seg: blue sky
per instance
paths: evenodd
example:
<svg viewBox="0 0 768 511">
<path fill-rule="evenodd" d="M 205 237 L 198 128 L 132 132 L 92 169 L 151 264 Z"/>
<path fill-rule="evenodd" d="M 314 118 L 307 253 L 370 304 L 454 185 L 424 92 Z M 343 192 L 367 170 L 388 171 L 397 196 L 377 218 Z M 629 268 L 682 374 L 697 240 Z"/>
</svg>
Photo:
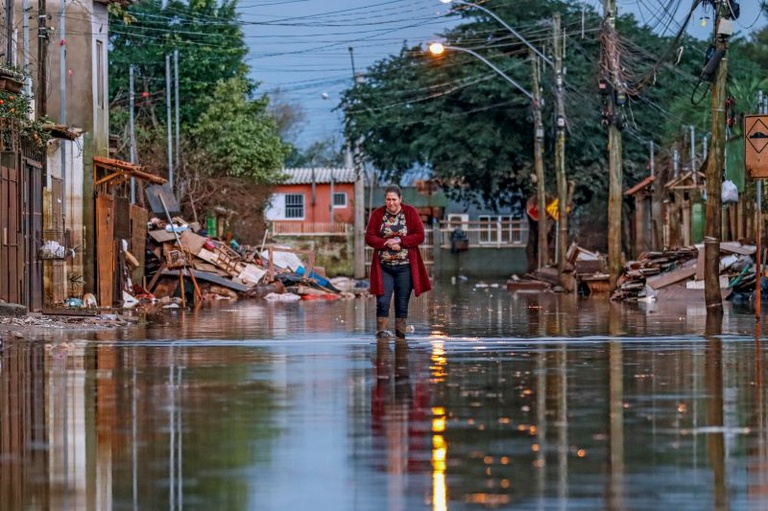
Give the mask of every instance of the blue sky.
<svg viewBox="0 0 768 511">
<path fill-rule="evenodd" d="M 261 82 L 261 91 L 273 94 L 279 90 L 280 100 L 300 105 L 307 119 L 296 141 L 302 148 L 314 141 L 340 135 L 341 113 L 332 111 L 338 104 L 342 91 L 352 83 L 353 71 L 362 72 L 372 63 L 398 53 L 404 42 L 410 46 L 438 39 L 436 35 L 449 27 L 451 21 L 446 15 L 450 7 L 437 0 L 240 0 L 239 9 L 247 43 L 250 49 L 248 60 L 252 77 Z M 642 23 L 657 27 L 668 27 L 667 34 L 676 31 L 680 20 L 691 5 L 692 0 L 617 0 L 619 13 L 633 13 Z M 763 26 L 766 20 L 761 14 L 759 0 L 741 0 L 742 11 L 735 27 L 736 31 L 747 32 Z M 712 36 L 711 11 L 700 7 L 694 12 L 688 31 L 700 39 Z M 602 0 L 584 0 L 584 4 L 602 12 Z M 670 14 L 667 10 L 675 3 L 678 9 Z"/>
</svg>

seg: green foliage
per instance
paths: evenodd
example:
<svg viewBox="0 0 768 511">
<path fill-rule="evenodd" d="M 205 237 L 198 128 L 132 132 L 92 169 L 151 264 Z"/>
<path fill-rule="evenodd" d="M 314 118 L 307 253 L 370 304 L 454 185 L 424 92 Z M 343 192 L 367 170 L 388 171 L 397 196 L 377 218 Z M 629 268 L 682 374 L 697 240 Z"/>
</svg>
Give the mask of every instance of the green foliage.
<svg viewBox="0 0 768 511">
<path fill-rule="evenodd" d="M 7 90 L 0 90 L 0 124 L 5 127 L 11 122 L 15 123 L 23 140 L 31 144 L 32 146 L 42 150 L 51 137 L 50 132 L 46 127 L 47 119 L 32 119 L 30 97 L 22 92 L 18 93 L 11 92 Z"/>
<path fill-rule="evenodd" d="M 280 141 L 275 122 L 267 110 L 268 101 L 266 96 L 251 100 L 248 96 L 249 85 L 244 79 L 232 78 L 218 84 L 197 124 L 190 129 L 190 135 L 198 146 L 206 149 L 208 163 L 208 175 L 224 175 L 236 177 L 245 177 L 267 184 L 275 182 L 279 175 L 279 170 L 289 148 Z"/>
<path fill-rule="evenodd" d="M 365 82 L 347 90 L 342 100 L 348 138 L 363 140 L 363 153 L 383 172 L 383 178 L 398 181 L 409 169 L 424 165 L 447 187 L 465 197 L 479 191 L 489 205 L 504 205 L 505 192 L 517 188 L 533 193 L 533 128 L 530 101 L 479 59 L 465 53 L 448 50 L 439 59 L 427 54 L 421 47 L 411 47 L 368 68 Z M 700 134 L 708 131 L 709 104 L 684 108 L 696 88 L 707 44 L 684 36 L 660 36 L 629 15 L 617 18 L 617 46 L 621 59 L 620 82 L 613 85 L 629 92 L 626 105 L 619 109 L 617 120 L 622 125 L 625 186 L 630 186 L 646 176 L 650 141 L 662 148 L 684 136 L 680 127 L 695 124 Z M 604 101 L 598 92 L 598 78 L 606 76 L 602 40 L 603 15 L 587 5 L 582 19 L 583 2 L 548 0 L 490 0 L 483 4 L 546 54 L 552 56 L 552 13 L 559 12 L 568 36 L 565 61 L 566 177 L 574 181 L 576 205 L 607 195 L 607 131 L 603 124 Z M 528 46 L 499 23 L 480 10 L 468 7 L 457 10 L 462 22 L 443 36 L 446 44 L 475 50 L 530 91 L 532 70 Z M 542 66 L 543 115 L 545 131 L 545 172 L 549 191 L 554 189 L 554 79 L 551 67 Z M 740 55 L 731 84 L 743 83 L 744 94 L 758 83 Z"/>
<path fill-rule="evenodd" d="M 336 139 L 332 137 L 327 139 L 312 143 L 308 148 L 301 150 L 294 146 L 290 146 L 290 150 L 285 160 L 284 167 L 342 167 L 346 164 L 343 152 L 339 149 L 339 145 Z"/>
<path fill-rule="evenodd" d="M 179 51 L 179 96 L 184 99 L 180 107 L 180 121 L 185 125 L 195 122 L 207 108 L 211 96 L 219 80 L 233 78 L 245 79 L 248 71 L 243 61 L 248 52 L 238 20 L 236 1 L 196 0 L 185 2 L 176 0 L 167 2 L 164 8 L 161 0 L 143 0 L 132 4 L 126 9 L 110 10 L 110 96 L 123 105 L 127 103 L 129 84 L 129 67 L 135 68 L 135 86 L 137 97 L 141 91 L 149 91 L 152 102 L 162 98 L 166 87 L 166 56 Z M 255 89 L 255 84 L 248 83 L 249 90 Z"/>
</svg>

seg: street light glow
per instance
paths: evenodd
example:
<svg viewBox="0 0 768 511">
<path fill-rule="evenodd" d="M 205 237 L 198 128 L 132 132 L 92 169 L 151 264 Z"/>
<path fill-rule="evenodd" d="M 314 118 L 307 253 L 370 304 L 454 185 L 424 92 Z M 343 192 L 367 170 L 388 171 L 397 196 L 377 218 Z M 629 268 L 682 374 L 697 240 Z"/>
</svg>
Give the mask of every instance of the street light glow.
<svg viewBox="0 0 768 511">
<path fill-rule="evenodd" d="M 445 47 L 442 43 L 436 42 L 429 44 L 428 49 L 430 53 L 436 56 L 438 56 L 444 53 L 445 51 Z M 447 1 L 445 0 L 440 0 L 444 2 Z"/>
<path fill-rule="evenodd" d="M 439 56 L 447 50 L 452 50 L 469 54 L 480 60 L 524 94 L 528 99 L 534 100 L 533 94 L 527 90 L 485 57 L 471 49 L 457 46 L 442 44 L 444 43 L 435 42 L 428 45 L 428 51 L 434 56 Z"/>
</svg>

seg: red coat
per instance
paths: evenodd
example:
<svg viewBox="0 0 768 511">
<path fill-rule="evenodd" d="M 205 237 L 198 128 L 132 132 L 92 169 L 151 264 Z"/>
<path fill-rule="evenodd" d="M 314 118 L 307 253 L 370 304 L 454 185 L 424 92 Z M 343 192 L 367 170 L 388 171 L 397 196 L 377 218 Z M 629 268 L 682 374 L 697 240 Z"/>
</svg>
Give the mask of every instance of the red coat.
<svg viewBox="0 0 768 511">
<path fill-rule="evenodd" d="M 423 243 L 425 238 L 424 226 L 416 209 L 408 204 L 400 204 L 405 217 L 408 235 L 402 238 L 401 245 L 408 250 L 408 257 L 410 264 L 414 293 L 416 297 L 425 292 L 431 290 L 431 283 L 425 266 L 419 250 L 419 245 Z M 366 231 L 365 238 L 366 244 L 374 249 L 371 263 L 370 278 L 370 292 L 375 295 L 383 295 L 383 286 L 382 271 L 379 256 L 379 251 L 384 248 L 386 239 L 381 237 L 380 232 L 383 217 L 386 210 L 384 205 L 372 211 Z"/>
</svg>

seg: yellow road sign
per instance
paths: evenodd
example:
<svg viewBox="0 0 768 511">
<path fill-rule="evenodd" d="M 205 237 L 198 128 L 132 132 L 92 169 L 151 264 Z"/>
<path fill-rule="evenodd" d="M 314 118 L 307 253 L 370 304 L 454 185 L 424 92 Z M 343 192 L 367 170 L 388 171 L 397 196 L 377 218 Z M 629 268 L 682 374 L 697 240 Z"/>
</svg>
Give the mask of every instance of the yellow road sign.
<svg viewBox="0 0 768 511">
<path fill-rule="evenodd" d="M 768 177 L 768 115 L 744 115 L 744 122 L 745 162 L 745 167 L 747 174 L 750 178 L 764 178 Z"/>
<path fill-rule="evenodd" d="M 559 199 L 555 199 L 547 205 L 546 210 L 550 217 L 557 221 L 559 218 Z"/>
</svg>

